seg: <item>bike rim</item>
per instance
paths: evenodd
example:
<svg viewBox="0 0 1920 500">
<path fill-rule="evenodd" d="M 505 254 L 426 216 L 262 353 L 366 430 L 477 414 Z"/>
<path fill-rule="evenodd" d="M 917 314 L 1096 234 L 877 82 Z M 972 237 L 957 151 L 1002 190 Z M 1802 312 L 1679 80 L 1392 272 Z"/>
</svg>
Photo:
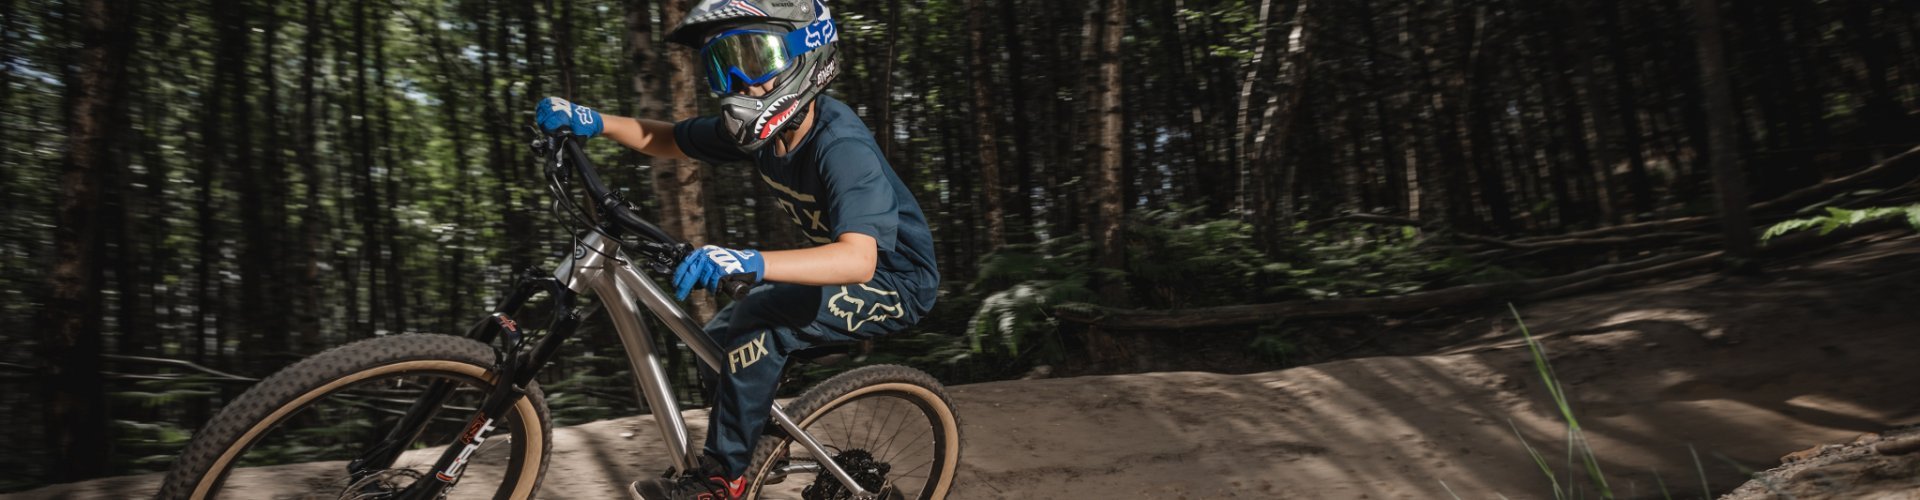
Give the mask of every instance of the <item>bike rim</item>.
<svg viewBox="0 0 1920 500">
<path fill-rule="evenodd" d="M 363 497 L 342 493 L 352 482 L 345 465 L 370 443 L 379 439 L 432 380 L 454 381 L 457 386 L 444 407 L 383 475 L 403 487 L 418 477 L 433 481 L 431 467 L 449 443 L 453 443 L 491 387 L 492 375 L 484 368 L 462 362 L 443 360 L 419 360 L 391 364 L 357 372 L 306 392 L 257 422 L 221 455 L 193 493 L 193 499 L 240 494 L 248 498 L 330 499 Z M 537 457 L 528 461 L 528 450 L 545 450 L 538 412 L 528 397 L 517 401 L 470 457 L 466 470 L 447 498 L 530 498 L 540 472 Z M 511 481 L 512 491 L 497 491 Z"/>
</svg>

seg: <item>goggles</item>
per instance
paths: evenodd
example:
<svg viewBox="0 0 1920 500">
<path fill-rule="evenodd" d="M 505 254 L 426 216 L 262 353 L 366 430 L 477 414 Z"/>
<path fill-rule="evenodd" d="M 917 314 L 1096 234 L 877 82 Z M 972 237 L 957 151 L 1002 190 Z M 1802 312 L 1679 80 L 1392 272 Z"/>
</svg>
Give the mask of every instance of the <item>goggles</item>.
<svg viewBox="0 0 1920 500">
<path fill-rule="evenodd" d="M 832 19 L 820 19 L 800 29 L 784 33 L 755 29 L 728 30 L 714 37 L 699 51 L 710 92 L 723 95 L 733 92 L 736 79 L 743 85 L 758 85 L 766 82 L 797 63 L 803 54 L 837 40 L 837 30 Z"/>
</svg>

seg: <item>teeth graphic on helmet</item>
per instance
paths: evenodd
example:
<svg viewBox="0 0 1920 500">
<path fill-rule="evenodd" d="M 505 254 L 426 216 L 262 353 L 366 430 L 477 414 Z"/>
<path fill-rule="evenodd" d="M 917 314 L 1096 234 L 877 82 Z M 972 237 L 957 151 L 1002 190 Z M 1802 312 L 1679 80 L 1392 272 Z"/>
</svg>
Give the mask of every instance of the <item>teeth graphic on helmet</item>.
<svg viewBox="0 0 1920 500">
<path fill-rule="evenodd" d="M 797 106 L 793 106 L 798 95 L 790 94 L 777 99 L 769 106 L 770 112 L 761 114 L 757 121 L 755 130 L 758 139 L 766 139 L 776 130 L 780 128 L 791 116 Z"/>
</svg>

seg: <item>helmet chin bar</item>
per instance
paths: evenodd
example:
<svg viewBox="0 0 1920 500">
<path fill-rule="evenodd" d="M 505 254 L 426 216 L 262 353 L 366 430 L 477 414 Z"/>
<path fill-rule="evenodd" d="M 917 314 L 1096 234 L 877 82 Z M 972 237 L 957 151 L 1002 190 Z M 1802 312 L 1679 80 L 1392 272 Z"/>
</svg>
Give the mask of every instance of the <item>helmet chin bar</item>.
<svg viewBox="0 0 1920 500">
<path fill-rule="evenodd" d="M 836 73 L 835 48 L 830 44 L 805 55 L 802 62 L 781 75 L 771 91 L 757 97 L 737 93 L 722 96 L 720 102 L 723 124 L 736 147 L 746 153 L 755 153 L 780 134 L 804 121 L 810 105 Z"/>
</svg>

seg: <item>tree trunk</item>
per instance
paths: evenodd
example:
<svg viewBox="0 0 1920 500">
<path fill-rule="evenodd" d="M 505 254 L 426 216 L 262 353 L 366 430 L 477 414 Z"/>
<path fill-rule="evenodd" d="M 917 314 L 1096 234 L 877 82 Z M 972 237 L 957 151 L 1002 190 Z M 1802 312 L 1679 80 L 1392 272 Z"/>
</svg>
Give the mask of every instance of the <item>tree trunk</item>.
<svg viewBox="0 0 1920 500">
<path fill-rule="evenodd" d="M 304 38 L 300 90 L 302 105 L 296 163 L 300 165 L 305 200 L 299 231 L 302 243 L 294 248 L 295 261 L 302 267 L 294 292 L 297 296 L 293 329 L 298 339 L 294 347 L 300 352 L 309 352 L 320 344 L 320 330 L 323 303 L 321 276 L 321 250 L 325 233 L 325 212 L 321 200 L 322 177 L 317 150 L 319 146 L 319 126 L 322 112 L 319 94 L 314 85 L 319 76 L 317 67 L 323 30 L 317 0 L 305 0 Z"/>
<path fill-rule="evenodd" d="M 383 195 L 380 199 L 384 204 L 376 218 L 384 252 L 380 255 L 385 282 L 385 300 L 388 304 L 389 316 L 386 320 L 390 332 L 400 333 L 409 331 L 407 291 L 413 288 L 408 284 L 408 276 L 402 268 L 409 246 L 400 244 L 399 203 L 405 193 L 399 180 L 407 170 L 394 155 L 400 149 L 387 144 L 397 136 L 393 129 L 392 102 L 387 95 L 389 75 L 387 60 L 387 17 L 382 15 L 373 28 L 374 61 L 377 109 L 377 137 L 381 138 Z"/>
<path fill-rule="evenodd" d="M 231 112 L 222 125 L 229 126 L 234 135 L 234 168 L 237 175 L 238 216 L 241 223 L 241 246 L 239 258 L 239 303 L 238 360 L 245 370 L 269 367 L 260 357 L 262 335 L 268 331 L 272 315 L 269 298 L 275 258 L 273 240 L 275 236 L 267 219 L 266 180 L 262 171 L 264 162 L 255 162 L 253 112 L 256 108 L 249 98 L 254 85 L 248 74 L 247 56 L 251 54 L 251 12 L 241 1 L 227 12 L 224 22 L 215 24 L 221 35 L 221 50 L 232 50 L 235 86 L 223 95 Z"/>
<path fill-rule="evenodd" d="M 111 440 L 102 370 L 102 295 L 105 242 L 98 228 L 103 214 L 103 181 L 125 168 L 115 160 L 125 158 L 116 151 L 127 124 L 127 61 L 133 42 L 131 3 L 106 0 L 88 0 L 76 5 L 79 51 L 67 76 L 67 150 L 59 178 L 55 217 L 53 264 L 47 275 L 48 292 L 40 324 L 40 350 L 45 367 L 44 434 L 51 455 L 50 480 L 64 483 L 108 473 Z"/>
<path fill-rule="evenodd" d="M 1371 101 L 1371 111 L 1380 140 L 1379 152 L 1381 157 L 1383 177 L 1385 181 L 1384 191 L 1389 195 L 1382 198 L 1384 208 L 1391 214 L 1405 214 L 1414 208 L 1408 201 L 1407 196 L 1409 192 L 1406 155 L 1395 133 L 1403 119 L 1397 119 L 1389 113 L 1389 93 L 1376 91 Z M 1374 24 L 1375 17 L 1371 6 L 1372 0 L 1362 0 L 1357 3 L 1363 20 L 1360 24 L 1364 34 L 1370 60 L 1381 61 L 1386 59 L 1386 53 L 1379 48 L 1384 42 Z M 1367 64 L 1367 79 L 1377 84 L 1384 83 L 1387 79 L 1380 68 L 1382 64 Z"/>
<path fill-rule="evenodd" d="M 1008 61 L 1008 96 L 1014 109 L 1024 111 L 1011 113 L 1014 158 L 1013 169 L 1018 175 L 1007 202 L 1011 210 L 1009 216 L 1016 224 L 1010 237 L 1014 242 L 1030 241 L 1033 227 L 1033 206 L 1032 193 L 1034 174 L 1030 113 L 1025 112 L 1029 94 L 1028 86 L 1029 78 L 1025 63 L 1028 56 L 1023 37 L 1022 28 L 1026 24 L 1018 16 L 1014 0 L 1000 0 L 1001 22 L 1005 29 L 1005 44 Z M 896 5 L 899 0 L 889 0 Z"/>
<path fill-rule="evenodd" d="M 1621 129 L 1615 116 L 1607 108 L 1606 90 L 1593 69 L 1596 51 L 1592 47 L 1597 41 L 1589 25 L 1584 22 L 1580 4 L 1566 0 L 1560 8 L 1571 12 L 1556 11 L 1559 27 L 1568 30 L 1567 38 L 1573 40 L 1572 57 L 1573 79 L 1578 83 L 1583 95 L 1579 96 L 1593 122 L 1592 138 L 1597 146 L 1597 164 L 1588 164 L 1594 185 L 1593 193 L 1606 223 L 1618 225 L 1623 219 L 1613 193 L 1616 182 L 1612 171 L 1621 161 L 1623 151 L 1617 138 Z"/>
<path fill-rule="evenodd" d="M 260 264 L 267 272 L 266 312 L 261 323 L 262 346 L 269 354 L 283 356 L 295 354 L 289 350 L 296 283 L 292 278 L 295 264 L 286 258 L 287 249 L 296 244 L 288 233 L 288 206 L 291 190 L 284 151 L 285 125 L 282 113 L 277 65 L 280 58 L 278 40 L 283 21 L 276 6 L 264 9 L 267 16 L 263 29 L 260 84 L 265 94 L 260 106 L 263 111 L 264 158 L 259 167 L 263 175 L 261 184 L 266 212 L 263 217 L 268 223 L 270 236 L 267 240 L 269 255 L 263 256 Z"/>
<path fill-rule="evenodd" d="M 574 0 L 561 0 L 555 3 L 549 3 L 556 11 L 551 13 L 554 36 L 560 39 L 554 48 L 554 55 L 558 69 L 560 85 L 557 91 L 561 97 L 570 100 L 576 99 L 576 76 L 574 47 L 578 41 L 574 24 Z"/>
<path fill-rule="evenodd" d="M 1099 84 L 1097 96 L 1098 131 L 1094 138 L 1098 148 L 1098 163 L 1091 177 L 1097 215 L 1090 226 L 1097 264 L 1105 269 L 1126 269 L 1126 254 L 1123 237 L 1124 220 L 1122 191 L 1122 146 L 1124 138 L 1122 109 L 1123 101 L 1121 46 L 1124 35 L 1126 0 L 1103 0 L 1104 5 L 1099 28 Z M 1125 286 L 1116 280 L 1106 280 L 1098 290 L 1110 304 L 1126 303 Z"/>
<path fill-rule="evenodd" d="M 1696 47 L 1701 69 L 1701 85 L 1706 101 L 1712 170 L 1721 218 L 1720 222 L 1728 258 L 1737 263 L 1744 263 L 1752 257 L 1754 246 L 1748 206 L 1745 174 L 1740 162 L 1735 129 L 1737 125 L 1725 59 L 1725 49 L 1718 0 L 1694 0 Z"/>
<path fill-rule="evenodd" d="M 1255 237 L 1264 251 L 1279 254 L 1285 234 L 1293 216 L 1291 193 L 1299 191 L 1294 184 L 1299 162 L 1287 154 L 1294 123 L 1300 110 L 1300 103 L 1307 89 L 1312 57 L 1308 49 L 1309 25 L 1308 0 L 1300 0 L 1288 6 L 1293 13 L 1283 17 L 1292 21 L 1292 26 L 1286 32 L 1284 45 L 1275 46 L 1280 52 L 1269 57 L 1275 57 L 1276 77 L 1271 81 L 1277 88 L 1270 93 L 1260 119 L 1260 128 L 1248 153 L 1255 163 L 1251 169 L 1255 174 L 1248 182 L 1251 186 L 1251 211 Z M 1268 37 L 1279 35 L 1278 26 L 1264 29 Z"/>
<path fill-rule="evenodd" d="M 387 308 L 391 304 L 383 287 L 384 251 L 381 219 L 382 195 L 374 181 L 376 167 L 374 155 L 375 134 L 373 128 L 374 116 L 368 92 L 369 35 L 368 0 L 355 0 L 353 17 L 353 42 L 355 57 L 353 63 L 353 114 L 363 118 L 355 120 L 354 149 L 355 174 L 353 184 L 356 213 L 355 219 L 360 224 L 360 264 L 365 271 L 367 304 L 366 331 L 373 334 L 391 330 Z"/>
<path fill-rule="evenodd" d="M 705 206 L 703 165 L 696 161 L 659 160 L 655 168 L 655 189 L 664 211 L 670 213 L 666 230 L 695 245 L 709 244 Z M 695 74 L 693 58 L 680 56 L 669 56 L 667 63 L 669 70 L 666 76 L 670 89 L 670 117 L 675 122 L 696 116 L 698 112 L 695 100 Z M 688 10 L 687 0 L 665 0 L 662 26 L 677 26 Z M 695 315 L 703 321 L 713 316 L 717 308 L 713 300 L 703 293 L 692 298 Z"/>
<path fill-rule="evenodd" d="M 1003 207 L 1003 187 L 996 129 L 997 118 L 992 91 L 991 64 L 984 58 L 987 53 L 986 42 L 987 9 L 984 0 L 967 0 L 969 33 L 968 70 L 972 93 L 973 127 L 977 155 L 979 159 L 978 170 L 985 204 L 983 215 L 986 230 L 987 252 L 995 251 L 1006 244 L 1006 222 Z M 1017 52 L 1012 57 L 1020 57 Z"/>
<path fill-rule="evenodd" d="M 1629 168 L 1626 181 L 1632 209 L 1637 214 L 1649 214 L 1655 206 L 1651 180 L 1647 171 L 1641 124 L 1635 97 L 1637 93 L 1632 76 L 1635 65 L 1629 58 L 1625 40 L 1627 28 L 1622 25 L 1620 6 L 1612 3 L 1599 3 L 1594 6 L 1601 10 L 1606 21 L 1608 56 L 1611 60 L 1615 111 L 1619 113 L 1620 138 L 1618 144 L 1625 153 Z"/>
<path fill-rule="evenodd" d="M 1459 38 L 1467 52 L 1464 71 L 1470 72 L 1466 82 L 1466 104 L 1469 152 L 1480 194 L 1480 199 L 1485 206 L 1493 230 L 1497 232 L 1509 231 L 1512 225 L 1512 211 L 1510 205 L 1510 195 L 1498 156 L 1492 128 L 1498 121 L 1493 100 L 1496 68 L 1493 62 L 1495 55 L 1488 53 L 1505 45 L 1499 40 L 1491 40 L 1485 8 L 1462 6 L 1457 23 L 1473 27 Z"/>
<path fill-rule="evenodd" d="M 1230 193 L 1233 198 L 1231 205 L 1246 210 L 1251 197 L 1248 191 L 1258 189 L 1249 185 L 1250 177 L 1255 175 L 1265 149 L 1261 146 L 1266 139 L 1260 132 L 1255 117 L 1255 98 L 1262 83 L 1270 81 L 1265 76 L 1266 70 L 1278 49 L 1276 38 L 1273 33 L 1281 24 L 1275 20 L 1282 14 L 1274 7 L 1274 0 L 1261 0 L 1259 12 L 1259 31 L 1252 59 L 1247 64 L 1246 77 L 1241 80 L 1236 110 L 1237 116 L 1235 129 L 1237 133 L 1236 145 L 1239 152 L 1234 179 L 1236 184 L 1233 190 L 1216 189 L 1216 193 Z M 1288 5 L 1282 4 L 1279 9 L 1287 9 Z"/>
</svg>

